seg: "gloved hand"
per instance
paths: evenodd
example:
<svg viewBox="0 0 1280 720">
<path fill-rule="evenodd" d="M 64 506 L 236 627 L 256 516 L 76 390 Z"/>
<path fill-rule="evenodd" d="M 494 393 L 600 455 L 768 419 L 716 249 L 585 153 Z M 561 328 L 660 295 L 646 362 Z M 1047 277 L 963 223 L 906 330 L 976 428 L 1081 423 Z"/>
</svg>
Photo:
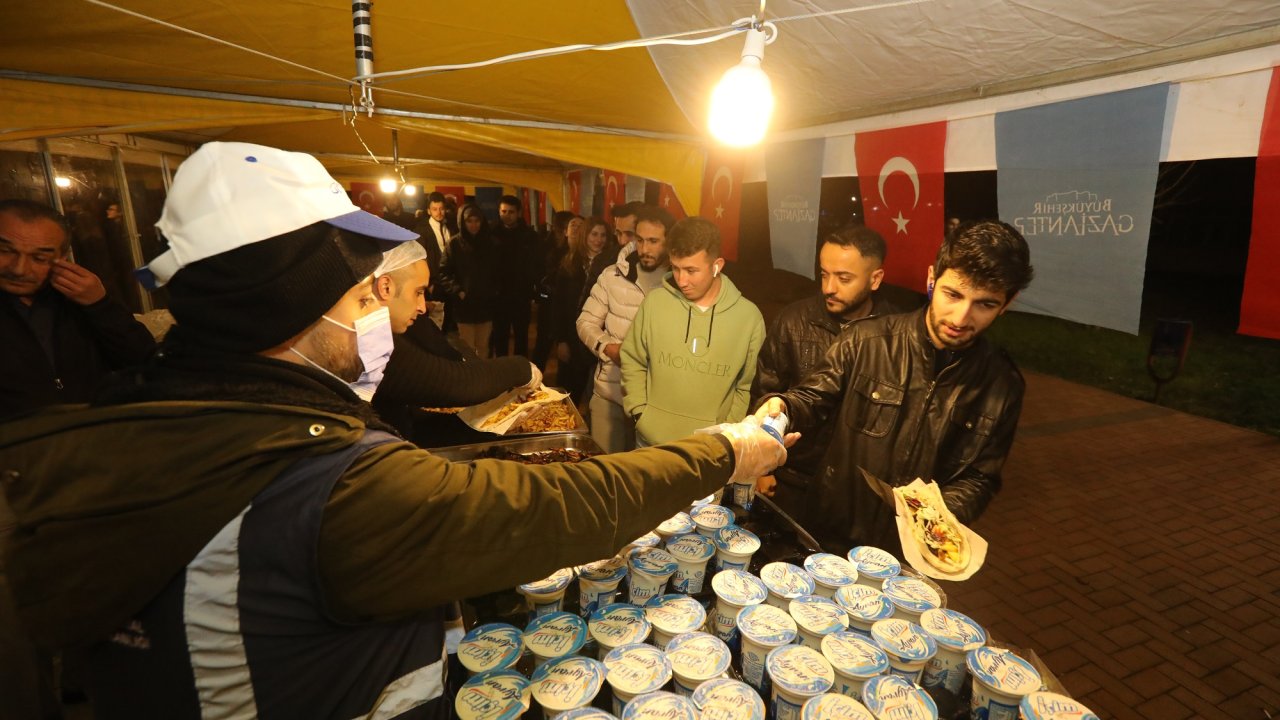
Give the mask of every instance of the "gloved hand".
<svg viewBox="0 0 1280 720">
<path fill-rule="evenodd" d="M 543 380 L 543 376 L 536 364 L 530 363 L 530 367 L 531 377 L 529 382 L 524 385 L 524 387 L 527 391 L 532 392 L 537 390 L 541 387 Z"/>
<path fill-rule="evenodd" d="M 727 438 L 732 446 L 735 458 L 735 467 L 731 482 L 738 483 L 754 483 L 755 479 L 768 474 L 787 460 L 786 448 L 792 446 L 800 436 L 799 433 L 787 433 L 782 444 L 761 428 L 760 422 L 755 416 L 749 416 L 740 423 L 726 423 L 719 426 L 719 432 Z"/>
</svg>

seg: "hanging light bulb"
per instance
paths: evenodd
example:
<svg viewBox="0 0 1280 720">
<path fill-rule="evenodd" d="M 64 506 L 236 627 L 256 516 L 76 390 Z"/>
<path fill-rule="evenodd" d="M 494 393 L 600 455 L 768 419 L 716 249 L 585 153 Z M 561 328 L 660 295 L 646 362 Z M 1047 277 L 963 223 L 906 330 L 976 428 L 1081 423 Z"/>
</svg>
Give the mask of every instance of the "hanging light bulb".
<svg viewBox="0 0 1280 720">
<path fill-rule="evenodd" d="M 55 176 L 55 185 L 60 188 L 70 188 L 72 184 L 72 180 L 68 177 L 62 176 Z"/>
<path fill-rule="evenodd" d="M 402 191 L 404 195 L 410 197 L 415 196 L 417 191 L 417 187 L 406 183 L 403 187 Z"/>
<path fill-rule="evenodd" d="M 386 177 L 379 181 L 379 187 L 384 194 L 392 194 L 396 192 L 398 188 L 398 183 L 394 178 Z"/>
<path fill-rule="evenodd" d="M 753 26 L 748 31 L 740 63 L 726 71 L 712 93 L 708 123 L 710 132 L 717 140 L 728 145 L 741 147 L 757 144 L 763 139 L 773 110 L 774 100 L 769 79 L 761 67 L 767 33 Z"/>
</svg>

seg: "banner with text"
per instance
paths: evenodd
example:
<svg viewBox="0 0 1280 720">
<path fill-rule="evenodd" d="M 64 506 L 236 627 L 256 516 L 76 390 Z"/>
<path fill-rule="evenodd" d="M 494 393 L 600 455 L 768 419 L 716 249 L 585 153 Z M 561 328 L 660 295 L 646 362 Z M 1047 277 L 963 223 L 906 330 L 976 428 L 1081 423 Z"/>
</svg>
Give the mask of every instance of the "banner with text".
<svg viewBox="0 0 1280 720">
<path fill-rule="evenodd" d="M 1280 69 L 1274 67 L 1265 110 L 1255 172 L 1252 225 L 1241 306 L 1239 332 L 1244 334 L 1280 340 L 1280 282 L 1276 281 L 1275 274 L 1280 265 Z"/>
<path fill-rule="evenodd" d="M 1125 91 L 997 114 L 995 119 L 999 213 L 1002 219 L 1018 228 L 1027 239 L 1036 276 L 1033 284 L 1018 297 L 1016 309 L 1137 334 L 1139 324 L 1146 258 L 1168 91 L 1167 83 Z"/>
<path fill-rule="evenodd" d="M 947 122 L 938 122 L 855 134 L 855 156 L 866 226 L 879 232 L 886 241 L 885 282 L 921 292 L 925 290 L 927 267 L 932 265 L 944 234 L 944 177 Z"/>
<path fill-rule="evenodd" d="M 719 228 L 721 235 L 722 257 L 730 261 L 736 261 L 738 257 L 738 245 L 742 198 L 742 187 L 745 176 L 745 157 L 740 151 L 718 148 L 709 152 L 705 169 L 700 216 L 710 220 Z"/>
<path fill-rule="evenodd" d="M 771 144 L 766 147 L 765 158 L 771 253 L 773 268 L 790 271 L 808 279 L 814 275 L 825 138 L 807 140 Z"/>
</svg>

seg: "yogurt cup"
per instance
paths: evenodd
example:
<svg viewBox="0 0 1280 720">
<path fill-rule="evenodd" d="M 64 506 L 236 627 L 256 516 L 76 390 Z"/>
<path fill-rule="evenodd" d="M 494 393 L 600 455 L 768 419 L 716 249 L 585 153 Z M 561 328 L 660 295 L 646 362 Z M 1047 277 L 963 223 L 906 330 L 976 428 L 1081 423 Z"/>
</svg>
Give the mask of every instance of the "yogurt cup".
<svg viewBox="0 0 1280 720">
<path fill-rule="evenodd" d="M 697 720 L 698 714 L 696 708 L 689 699 L 669 692 L 659 691 L 635 697 L 628 705 L 621 716 L 622 720 Z"/>
<path fill-rule="evenodd" d="M 729 525 L 717 530 L 713 538 L 716 548 L 716 571 L 734 569 L 747 570 L 752 556 L 760 549 L 761 545 L 760 539 L 753 533 L 736 525 Z"/>
<path fill-rule="evenodd" d="M 830 553 L 817 553 L 809 555 L 805 560 L 803 567 L 815 582 L 815 594 L 825 597 L 832 598 L 838 589 L 855 584 L 858 579 L 858 572 L 855 566 L 846 560 Z"/>
<path fill-rule="evenodd" d="M 723 492 L 723 490 L 719 490 L 705 497 L 692 502 L 690 508 L 690 514 L 699 508 L 708 505 L 717 504 L 719 503 L 719 499 Z"/>
<path fill-rule="evenodd" d="M 472 675 L 511 668 L 517 663 L 524 650 L 521 630 L 505 623 L 490 623 L 475 627 L 466 634 L 459 643 L 457 655 L 460 662 Z"/>
<path fill-rule="evenodd" d="M 864 687 L 862 703 L 879 719 L 908 720 L 938 720 L 938 711 L 933 699 L 918 686 L 897 675 L 883 675 L 869 680 Z"/>
<path fill-rule="evenodd" d="M 557 720 L 618 720 L 615 716 L 608 712 L 594 707 L 585 707 L 566 712 L 558 716 Z"/>
<path fill-rule="evenodd" d="M 700 685 L 709 680 L 720 677 L 727 671 L 731 661 L 731 654 L 727 645 L 717 637 L 704 632 L 689 632 L 675 637 L 667 645 L 665 651 L 672 668 L 674 681 L 674 691 L 680 695 L 691 696 Z"/>
<path fill-rule="evenodd" d="M 876 720 L 869 710 L 858 700 L 843 694 L 827 693 L 810 698 L 803 706 L 800 714 L 801 720 Z"/>
<path fill-rule="evenodd" d="M 785 611 L 787 611 L 791 600 L 800 596 L 813 594 L 816 588 L 814 580 L 801 567 L 785 562 L 772 562 L 763 566 L 760 571 L 760 578 L 768 590 L 767 603 Z"/>
<path fill-rule="evenodd" d="M 820 651 L 823 635 L 848 629 L 848 617 L 846 612 L 832 600 L 818 595 L 805 595 L 792 600 L 788 607 L 789 613 L 796 622 L 799 633 L 799 644 Z"/>
<path fill-rule="evenodd" d="M 702 683 L 693 693 L 692 700 L 701 714 L 702 720 L 764 720 L 766 711 L 764 703 L 757 692 L 747 684 L 734 679 L 720 678 Z"/>
<path fill-rule="evenodd" d="M 754 480 L 742 483 L 736 482 L 730 484 L 731 496 L 732 504 L 747 510 L 752 508 L 756 490 L 756 485 Z"/>
<path fill-rule="evenodd" d="M 663 539 L 656 533 L 651 531 L 632 541 L 628 546 L 633 549 L 638 548 L 643 548 L 658 547 L 661 543 Z"/>
<path fill-rule="evenodd" d="M 858 546 L 851 549 L 847 555 L 848 561 L 857 568 L 859 575 L 858 583 L 879 589 L 883 581 L 901 573 L 901 565 L 893 555 L 884 550 L 870 546 Z"/>
<path fill-rule="evenodd" d="M 900 575 L 884 580 L 883 585 L 883 592 L 894 606 L 895 616 L 919 624 L 921 614 L 927 610 L 941 608 L 941 596 L 927 583 L 920 579 Z"/>
<path fill-rule="evenodd" d="M 835 683 L 831 691 L 853 698 L 861 700 L 862 689 L 868 680 L 886 673 L 889 667 L 888 657 L 881 648 L 869 639 L 857 633 L 842 631 L 829 634 L 822 639 L 821 648 L 823 655 L 832 665 L 835 675 Z"/>
<path fill-rule="evenodd" d="M 714 612 L 712 614 L 712 623 L 715 634 L 722 641 L 732 644 L 738 616 L 742 609 L 763 603 L 768 595 L 767 589 L 761 580 L 743 570 L 728 570 L 716 574 L 712 579 L 712 588 L 717 598 Z"/>
<path fill-rule="evenodd" d="M 1019 705 L 1022 716 L 1026 720 L 1099 720 L 1098 716 L 1074 699 L 1052 692 L 1037 691 L 1031 693 L 1022 699 Z"/>
<path fill-rule="evenodd" d="M 708 561 L 715 553 L 715 545 L 711 539 L 696 533 L 682 535 L 667 542 L 667 553 L 674 557 L 677 563 L 677 569 L 671 580 L 673 591 L 689 594 L 695 594 L 701 591 L 705 582 Z"/>
<path fill-rule="evenodd" d="M 759 604 L 744 608 L 738 613 L 736 624 L 741 640 L 741 668 L 744 681 L 758 690 L 764 687 L 766 662 L 768 654 L 775 648 L 792 643 L 798 634 L 797 626 L 789 614 L 771 605 Z"/>
<path fill-rule="evenodd" d="M 1024 697 L 1041 689 L 1042 680 L 1038 672 L 1029 662 L 1006 650 L 983 646 L 969 652 L 966 660 L 967 668 L 973 679 L 972 685 L 971 716 L 991 720 L 1017 720 L 1019 704 Z"/>
<path fill-rule="evenodd" d="M 588 622 L 589 635 L 598 645 L 599 658 L 603 659 L 614 648 L 635 643 L 642 643 L 647 639 L 651 631 L 651 626 L 647 619 L 645 610 L 630 604 L 616 603 L 599 608 L 592 614 Z"/>
<path fill-rule="evenodd" d="M 677 571 L 678 564 L 674 557 L 665 551 L 657 548 L 637 548 L 628 554 L 629 574 L 629 603 L 642 607 L 649 599 L 663 594 L 668 580 Z"/>
<path fill-rule="evenodd" d="M 925 633 L 919 625 L 897 618 L 875 622 L 871 631 L 872 639 L 885 653 L 889 662 L 889 674 L 898 675 L 913 684 L 918 684 L 924 668 L 937 652 L 937 646 L 932 637 Z"/>
<path fill-rule="evenodd" d="M 565 568 L 544 579 L 518 586 L 517 590 L 526 597 L 533 618 L 558 612 L 562 609 L 563 597 L 569 584 L 573 580 L 575 573 L 573 568 Z"/>
<path fill-rule="evenodd" d="M 697 532 L 691 516 L 684 512 L 680 512 L 661 523 L 654 531 L 669 547 L 671 541 L 681 536 Z"/>
<path fill-rule="evenodd" d="M 940 687 L 952 694 L 959 694 L 968 675 L 966 660 L 968 652 L 984 645 L 987 639 L 987 632 L 968 616 L 950 609 L 932 609 L 924 612 L 921 617 L 921 628 L 937 643 L 937 652 L 927 665 L 923 673 L 921 685 L 926 688 Z"/>
<path fill-rule="evenodd" d="M 800 720 L 801 709 L 809 699 L 814 698 L 827 692 L 834 684 L 834 671 L 821 653 L 811 648 L 795 645 L 784 645 L 773 650 L 767 655 L 766 665 L 772 684 L 772 716 L 774 720 Z"/>
<path fill-rule="evenodd" d="M 526 628 L 523 634 L 524 645 L 534 656 L 536 668 L 547 661 L 576 654 L 584 645 L 587 635 L 587 623 L 576 615 L 568 612 L 558 612 L 535 618 Z"/>
<path fill-rule="evenodd" d="M 707 617 L 705 608 L 697 601 L 685 595 L 677 594 L 668 594 L 651 599 L 645 606 L 646 616 L 652 627 L 652 644 L 663 651 L 674 636 L 698 630 L 705 626 Z"/>
<path fill-rule="evenodd" d="M 621 558 L 615 557 L 581 566 L 577 569 L 580 613 L 581 617 L 589 617 L 596 609 L 613 603 L 621 580 L 627 576 L 627 562 Z"/>
<path fill-rule="evenodd" d="M 594 659 L 578 656 L 566 656 L 546 662 L 535 670 L 531 678 L 533 698 L 542 706 L 546 719 L 554 718 L 565 712 L 591 705 L 604 683 L 605 670 L 603 664 Z"/>
<path fill-rule="evenodd" d="M 849 619 L 849 629 L 870 638 L 872 625 L 877 621 L 891 618 L 895 611 L 893 603 L 878 589 L 859 583 L 838 589 L 833 598 L 847 612 Z"/>
<path fill-rule="evenodd" d="M 461 720 L 517 720 L 530 706 L 531 682 L 520 673 L 509 669 L 498 669 L 477 674 L 466 681 L 458 691 L 454 703 L 457 717 Z"/>
<path fill-rule="evenodd" d="M 696 527 L 696 531 L 703 536 L 714 539 L 715 531 L 733 524 L 735 520 L 734 513 L 728 508 L 718 505 L 709 504 L 694 508 L 690 515 Z"/>
<path fill-rule="evenodd" d="M 605 657 L 603 662 L 606 670 L 606 680 L 613 691 L 612 712 L 621 717 L 625 707 L 634 697 L 659 690 L 670 680 L 672 673 L 671 665 L 663 652 L 648 644 L 638 643 L 617 647 Z"/>
</svg>

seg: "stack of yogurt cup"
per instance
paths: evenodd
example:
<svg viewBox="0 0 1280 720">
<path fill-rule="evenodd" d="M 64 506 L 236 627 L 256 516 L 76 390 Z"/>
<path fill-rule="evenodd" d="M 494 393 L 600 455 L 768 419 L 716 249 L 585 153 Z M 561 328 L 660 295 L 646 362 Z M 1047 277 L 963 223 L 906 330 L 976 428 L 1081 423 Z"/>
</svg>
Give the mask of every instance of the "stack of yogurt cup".
<svg viewBox="0 0 1280 720">
<path fill-rule="evenodd" d="M 598 646 L 598 656 L 601 660 L 616 647 L 643 642 L 650 636 L 651 628 L 644 609 L 625 603 L 615 603 L 596 609 L 588 620 L 588 633 Z"/>
<path fill-rule="evenodd" d="M 603 686 L 605 671 L 601 662 L 593 659 L 574 655 L 568 655 L 547 662 L 536 669 L 531 678 L 533 698 L 541 705 L 545 718 L 549 720 L 567 712 L 590 706 Z"/>
<path fill-rule="evenodd" d="M 690 632 L 675 637 L 667 645 L 665 651 L 672 668 L 675 693 L 686 696 L 692 696 L 697 688 L 706 682 L 724 676 L 731 664 L 731 653 L 727 645 L 717 637 L 703 632 Z"/>
<path fill-rule="evenodd" d="M 566 612 L 557 612 L 537 617 L 527 626 L 523 634 L 524 647 L 534 656 L 534 666 L 539 667 L 548 661 L 577 654 L 587 640 L 587 623 L 575 614 Z"/>
<path fill-rule="evenodd" d="M 679 594 L 669 594 L 653 598 L 645 605 L 646 616 L 653 629 L 652 642 L 659 649 L 664 649 L 675 636 L 699 630 L 706 625 L 707 616 L 705 608 L 696 600 L 688 596 Z"/>
<path fill-rule="evenodd" d="M 741 610 L 764 603 L 768 595 L 768 590 L 760 579 L 743 570 L 727 570 L 716 574 L 712 580 L 712 586 L 716 596 L 715 610 L 712 614 L 712 627 L 717 637 L 732 647 L 738 645 L 736 626 Z"/>
<path fill-rule="evenodd" d="M 613 603 L 622 580 L 627 576 L 628 566 L 624 558 L 614 557 L 577 567 L 577 575 L 579 587 L 579 612 L 582 617 L 589 617 L 596 609 Z"/>
<path fill-rule="evenodd" d="M 764 565 L 760 570 L 759 576 L 768 591 L 767 603 L 787 612 L 791 600 L 806 595 L 814 594 L 816 586 L 812 577 L 800 567 L 786 562 L 774 562 Z"/>
<path fill-rule="evenodd" d="M 635 697 L 660 690 L 670 681 L 672 673 L 671 664 L 662 651 L 649 644 L 637 643 L 614 648 L 603 660 L 606 671 L 606 678 L 611 690 L 613 699 L 612 710 L 615 716 L 621 716 L 627 704 Z"/>
<path fill-rule="evenodd" d="M 519 717 L 530 707 L 531 683 L 523 674 L 511 669 L 498 669 L 478 673 L 467 680 L 459 690 L 455 698 L 455 714 L 462 720 L 513 720 Z"/>
<path fill-rule="evenodd" d="M 525 596 L 529 606 L 530 616 L 534 618 L 558 612 L 562 609 L 563 599 L 568 586 L 575 576 L 574 568 L 564 568 L 545 579 L 518 586 L 518 592 Z"/>
<path fill-rule="evenodd" d="M 821 653 L 812 648 L 796 645 L 785 645 L 771 650 L 766 659 L 766 666 L 772 685 L 771 702 L 772 720 L 800 720 L 800 710 L 808 701 L 829 691 L 834 683 L 834 672 L 830 664 Z"/>
</svg>

